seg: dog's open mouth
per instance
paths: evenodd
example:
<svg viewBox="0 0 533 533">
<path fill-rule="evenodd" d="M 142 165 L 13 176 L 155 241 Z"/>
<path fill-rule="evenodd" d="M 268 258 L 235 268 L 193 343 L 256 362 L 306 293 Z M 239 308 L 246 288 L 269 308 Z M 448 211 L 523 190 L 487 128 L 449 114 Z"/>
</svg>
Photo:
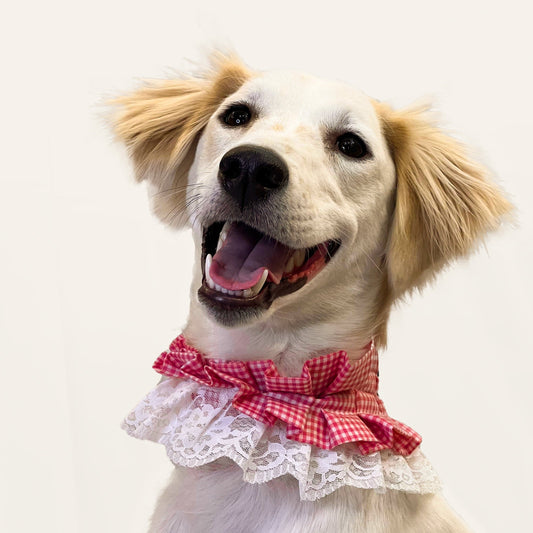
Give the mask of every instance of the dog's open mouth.
<svg viewBox="0 0 533 533">
<path fill-rule="evenodd" d="M 291 293 L 301 288 L 322 270 L 339 249 L 340 243 L 336 240 L 325 241 L 309 248 L 295 250 L 259 231 L 241 222 L 217 222 L 205 229 L 203 234 L 202 257 L 203 283 L 199 291 L 200 299 L 209 304 L 214 304 L 227 310 L 249 307 L 269 308 L 274 299 Z"/>
</svg>

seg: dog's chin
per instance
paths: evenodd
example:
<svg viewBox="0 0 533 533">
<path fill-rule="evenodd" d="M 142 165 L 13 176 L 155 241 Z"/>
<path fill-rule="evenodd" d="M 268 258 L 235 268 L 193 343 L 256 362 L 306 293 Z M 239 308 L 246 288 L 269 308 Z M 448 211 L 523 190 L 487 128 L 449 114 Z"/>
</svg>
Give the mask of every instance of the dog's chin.
<svg viewBox="0 0 533 533">
<path fill-rule="evenodd" d="M 326 267 L 340 247 L 340 240 L 330 239 L 307 248 L 293 249 L 262 232 L 241 222 L 226 222 L 222 221 L 211 224 L 203 230 L 202 249 L 202 284 L 198 291 L 198 299 L 213 319 L 224 327 L 239 327 L 262 319 L 275 301 L 299 290 L 306 285 Z"/>
</svg>

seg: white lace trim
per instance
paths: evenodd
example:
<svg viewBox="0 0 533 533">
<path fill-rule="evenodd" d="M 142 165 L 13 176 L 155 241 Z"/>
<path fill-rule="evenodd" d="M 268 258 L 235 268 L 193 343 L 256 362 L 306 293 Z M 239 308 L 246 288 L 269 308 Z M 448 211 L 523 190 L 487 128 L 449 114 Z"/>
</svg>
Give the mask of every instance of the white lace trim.
<svg viewBox="0 0 533 533">
<path fill-rule="evenodd" d="M 355 445 L 345 444 L 329 450 L 287 439 L 282 421 L 270 427 L 236 410 L 230 403 L 238 389 L 214 389 L 189 380 L 170 378 L 159 383 L 124 420 L 122 426 L 130 436 L 164 444 L 170 459 L 175 465 L 194 467 L 204 465 L 223 457 L 231 459 L 242 469 L 244 481 L 251 483 L 263 483 L 288 473 L 298 480 L 301 500 L 317 500 L 344 486 L 381 490 L 392 489 L 415 493 L 435 493 L 441 488 L 438 478 L 427 458 L 417 449 L 407 458 L 386 450 L 365 456 L 358 453 Z"/>
</svg>

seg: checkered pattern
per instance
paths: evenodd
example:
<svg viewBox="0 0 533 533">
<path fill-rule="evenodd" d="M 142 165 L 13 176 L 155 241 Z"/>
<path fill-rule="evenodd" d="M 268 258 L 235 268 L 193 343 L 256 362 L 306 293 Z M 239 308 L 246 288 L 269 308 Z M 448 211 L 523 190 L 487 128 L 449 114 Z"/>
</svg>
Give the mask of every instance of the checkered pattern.
<svg viewBox="0 0 533 533">
<path fill-rule="evenodd" d="M 314 358 L 305 362 L 300 377 L 281 376 L 271 360 L 242 361 L 205 358 L 201 353 L 187 344 L 182 334 L 172 342 L 168 351 L 163 352 L 153 365 L 154 369 L 163 375 L 188 379 L 213 387 L 237 387 L 238 391 L 232 402 L 235 408 L 253 418 L 271 426 L 279 419 L 286 423 L 288 439 L 315 445 L 323 449 L 330 449 L 347 442 L 356 442 L 360 452 L 365 455 L 384 449 L 390 449 L 401 455 L 410 455 L 421 442 L 421 436 L 407 426 L 389 417 L 381 400 L 378 396 L 378 355 L 373 343 L 369 344 L 365 355 L 353 363 L 349 361 L 346 352 L 341 351 Z"/>
</svg>

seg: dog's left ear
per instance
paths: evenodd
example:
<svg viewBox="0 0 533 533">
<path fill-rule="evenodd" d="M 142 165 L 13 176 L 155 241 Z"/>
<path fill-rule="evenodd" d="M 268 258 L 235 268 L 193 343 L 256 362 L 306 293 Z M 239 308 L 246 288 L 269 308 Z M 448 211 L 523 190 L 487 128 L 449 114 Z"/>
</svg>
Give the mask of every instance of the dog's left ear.
<svg viewBox="0 0 533 533">
<path fill-rule="evenodd" d="M 503 217 L 511 211 L 511 206 L 496 186 L 487 180 L 485 169 L 468 158 L 463 147 L 456 141 L 441 131 L 428 116 L 427 110 L 420 108 L 401 111 L 396 111 L 381 103 L 374 103 L 396 168 L 397 187 L 395 209 L 386 252 L 387 274 L 392 297 L 396 298 L 413 289 L 419 288 L 430 279 L 451 260 L 466 255 L 474 249 L 484 235 L 499 226 Z"/>
<path fill-rule="evenodd" d="M 224 99 L 237 91 L 252 74 L 235 55 L 212 54 L 210 68 L 200 75 L 181 79 L 158 80 L 150 83 L 131 94 L 120 97 L 112 101 L 112 105 L 118 106 L 118 111 L 112 120 L 116 136 L 127 146 L 135 167 L 135 174 L 138 181 L 148 180 L 154 187 L 153 206 L 155 213 L 163 221 L 175 227 L 183 226 L 186 220 L 185 211 L 187 175 L 194 158 L 195 148 L 200 135 L 212 115 Z"/>
</svg>

